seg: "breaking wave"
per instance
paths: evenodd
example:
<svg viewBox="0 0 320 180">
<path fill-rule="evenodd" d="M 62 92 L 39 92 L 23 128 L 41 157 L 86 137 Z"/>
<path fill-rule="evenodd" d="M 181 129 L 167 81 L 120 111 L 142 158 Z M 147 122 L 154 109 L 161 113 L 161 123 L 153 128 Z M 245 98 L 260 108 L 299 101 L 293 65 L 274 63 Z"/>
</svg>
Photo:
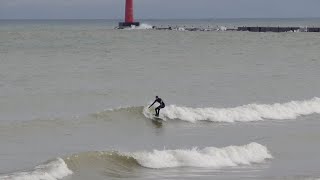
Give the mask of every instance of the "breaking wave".
<svg viewBox="0 0 320 180">
<path fill-rule="evenodd" d="M 72 174 L 95 172 L 93 173 L 102 173 L 109 177 L 125 178 L 134 177 L 139 177 L 140 175 L 137 170 L 144 168 L 156 169 L 182 167 L 200 167 L 217 169 L 245 165 L 251 165 L 254 163 L 263 163 L 265 160 L 273 158 L 266 147 L 254 142 L 247 145 L 241 146 L 230 146 L 222 148 L 211 147 L 207 147 L 203 149 L 194 148 L 190 149 L 166 150 L 154 150 L 150 152 L 145 151 L 141 152 L 119 152 L 115 151 L 95 152 L 87 152 L 74 154 L 63 159 L 57 157 L 57 159 L 36 167 L 32 171 L 18 172 L 0 176 L 0 180 L 19 180 L 23 179 L 34 180 L 57 180 Z"/>
<path fill-rule="evenodd" d="M 29 171 L 12 173 L 13 174 L 4 175 L 0 176 L 0 180 L 54 180 L 61 179 L 73 173 L 67 166 L 63 159 L 59 158 L 55 160 L 42 165 L 36 166 L 33 170 Z"/>
<path fill-rule="evenodd" d="M 231 167 L 243 165 L 250 165 L 254 163 L 262 163 L 267 159 L 271 159 L 272 157 L 266 147 L 254 142 L 247 145 L 241 146 L 230 146 L 222 148 L 211 147 L 207 147 L 203 149 L 194 148 L 190 149 L 166 150 L 154 150 L 151 152 L 135 152 L 123 153 L 114 151 L 112 152 L 91 152 L 76 154 L 67 158 L 66 161 L 68 165 L 72 169 L 76 169 L 87 164 L 91 167 L 95 166 L 94 164 L 101 166 L 106 170 L 116 169 L 118 170 L 129 170 L 132 168 L 142 167 L 155 169 L 181 167 L 197 167 L 216 168 Z"/>
<path fill-rule="evenodd" d="M 320 98 L 315 97 L 313 99 L 301 101 L 293 101 L 285 103 L 265 104 L 249 104 L 236 107 L 222 108 L 216 108 L 212 107 L 204 108 L 195 108 L 173 105 L 169 105 L 160 111 L 160 118 L 166 121 L 176 119 L 194 123 L 200 121 L 223 122 L 243 122 L 262 121 L 268 119 L 280 120 L 291 119 L 295 119 L 300 116 L 304 115 L 308 115 L 316 113 L 320 114 Z M 130 121 L 128 122 L 138 124 L 143 118 L 153 119 L 155 113 L 154 108 L 148 108 L 148 106 L 128 106 L 126 107 L 121 107 L 112 109 L 108 109 L 98 112 L 92 113 L 88 115 L 91 118 L 81 117 L 75 117 L 72 121 L 68 119 L 37 119 L 25 122 L 13 122 L 7 123 L 1 122 L 0 125 L 1 131 L 20 131 L 20 129 L 28 130 L 32 131 L 41 129 L 45 129 L 61 127 L 71 127 L 89 123 L 92 124 L 93 121 L 98 120 L 95 122 L 110 121 L 119 122 L 119 120 Z"/>
<path fill-rule="evenodd" d="M 196 108 L 182 107 L 174 105 L 170 105 L 165 108 L 161 111 L 160 117 L 164 119 L 178 119 L 191 122 L 203 121 L 224 122 L 240 122 L 261 121 L 267 119 L 281 120 L 288 119 L 295 119 L 300 116 L 305 115 L 309 115 L 315 113 L 320 113 L 320 98 L 316 97 L 310 100 L 300 101 L 293 101 L 285 103 L 265 104 L 250 104 L 237 107 L 229 108 Z M 152 114 L 146 106 L 143 110 L 143 114 L 148 118 L 152 118 Z"/>
<path fill-rule="evenodd" d="M 179 167 L 203 167 L 216 168 L 231 167 L 243 165 L 250 165 L 253 163 L 262 163 L 267 159 L 271 159 L 272 156 L 266 147 L 257 143 L 253 142 L 243 146 L 230 146 L 222 148 L 211 147 L 207 147 L 203 149 L 194 148 L 190 149 L 166 150 L 154 150 L 150 152 L 145 151 L 139 152 L 119 152 L 115 151 L 97 152 L 86 152 L 73 155 L 65 159 L 66 162 L 71 169 L 75 171 L 81 167 L 88 165 L 92 168 L 96 166 L 103 166 L 103 169 L 108 170 L 115 170 L 124 172 L 125 170 L 129 170 L 133 168 L 143 167 L 155 169 Z"/>
<path fill-rule="evenodd" d="M 194 148 L 190 150 L 163 150 L 161 151 L 155 150 L 152 152 L 144 152 L 132 153 L 131 155 L 141 166 L 149 168 L 161 168 L 184 167 L 208 167 L 215 168 L 232 167 L 242 165 L 249 165 L 253 163 L 262 163 L 267 159 L 271 159 L 272 155 L 268 151 L 266 147 L 261 145 L 257 143 L 251 143 L 244 146 L 230 146 L 223 148 L 207 147 L 203 149 Z"/>
</svg>

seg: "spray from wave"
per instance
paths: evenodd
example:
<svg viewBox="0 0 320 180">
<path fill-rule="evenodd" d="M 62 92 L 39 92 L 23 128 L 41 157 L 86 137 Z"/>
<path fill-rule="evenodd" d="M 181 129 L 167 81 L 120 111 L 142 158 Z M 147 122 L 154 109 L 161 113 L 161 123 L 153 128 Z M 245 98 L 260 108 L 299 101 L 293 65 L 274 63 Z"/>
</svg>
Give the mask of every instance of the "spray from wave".
<svg viewBox="0 0 320 180">
<path fill-rule="evenodd" d="M 220 27 L 215 30 L 217 31 L 227 31 L 227 27 L 225 26 L 220 26 Z"/>
<path fill-rule="evenodd" d="M 141 24 L 138 26 L 134 26 L 134 25 L 129 28 L 125 28 L 125 30 L 144 30 L 153 29 L 153 26 L 152 25 L 141 23 L 143 24 Z"/>
<path fill-rule="evenodd" d="M 60 158 L 42 165 L 36 166 L 33 170 L 29 171 L 12 173 L 12 174 L 0 176 L 0 180 L 54 180 L 61 179 L 73 173 L 67 166 L 65 162 Z"/>
<path fill-rule="evenodd" d="M 295 119 L 300 116 L 304 115 L 308 115 L 316 113 L 320 114 L 320 98 L 316 97 L 310 100 L 300 101 L 293 101 L 286 103 L 277 103 L 269 105 L 267 104 L 250 104 L 232 108 L 196 108 L 182 107 L 174 105 L 170 105 L 165 108 L 161 111 L 161 118 L 166 119 L 178 119 L 191 122 L 203 121 L 222 122 L 242 122 L 261 121 L 267 119 L 281 120 L 288 119 Z M 146 106 L 143 110 L 143 114 L 148 118 L 152 118 L 152 115 Z"/>
</svg>

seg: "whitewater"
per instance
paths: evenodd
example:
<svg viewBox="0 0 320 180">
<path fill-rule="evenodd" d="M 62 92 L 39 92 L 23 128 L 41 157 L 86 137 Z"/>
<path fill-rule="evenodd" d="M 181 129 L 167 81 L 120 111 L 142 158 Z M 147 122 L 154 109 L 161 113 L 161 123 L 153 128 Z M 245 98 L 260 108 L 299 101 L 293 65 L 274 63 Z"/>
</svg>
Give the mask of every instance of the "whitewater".
<svg viewBox="0 0 320 180">
<path fill-rule="evenodd" d="M 231 167 L 245 165 L 250 165 L 253 163 L 262 163 L 269 159 L 272 159 L 272 155 L 269 152 L 266 147 L 256 143 L 252 143 L 242 146 L 232 146 L 221 148 L 211 147 L 207 147 L 203 149 L 194 148 L 189 150 L 185 150 L 181 149 L 177 150 L 155 150 L 151 152 L 136 152 L 132 153 L 122 152 L 91 152 L 75 154 L 65 158 L 67 162 L 60 158 L 35 167 L 33 170 L 20 172 L 4 175 L 0 175 L 0 180 L 20 180 L 24 179 L 37 180 L 53 180 L 62 179 L 73 174 L 72 170 L 69 169 L 66 162 L 76 171 L 80 171 L 77 169 L 81 166 L 93 166 L 102 168 L 109 165 L 116 164 L 119 165 L 113 167 L 115 171 L 121 169 L 121 166 L 128 166 L 132 168 L 138 168 L 138 165 L 144 167 L 155 169 L 181 167 L 197 167 L 216 168 Z M 136 164 L 131 162 L 135 160 Z M 99 163 L 102 159 L 103 163 Z"/>
<path fill-rule="evenodd" d="M 161 151 L 155 150 L 152 152 L 145 152 L 133 153 L 132 155 L 142 166 L 150 168 L 163 168 L 182 167 L 186 166 L 197 167 L 211 167 L 215 168 L 230 167 L 242 165 L 249 165 L 252 163 L 259 163 L 264 162 L 265 159 L 270 159 L 273 157 L 269 153 L 266 147 L 256 143 L 252 143 L 244 146 L 232 146 L 226 147 L 221 149 L 213 147 L 207 147 L 203 149 L 194 148 L 190 150 L 165 150 Z"/>
<path fill-rule="evenodd" d="M 309 100 L 299 101 L 292 101 L 287 103 L 263 104 L 250 104 L 232 108 L 191 108 L 180 106 L 174 105 L 170 105 L 163 109 L 161 113 L 160 117 L 164 119 L 177 119 L 195 123 L 195 122 L 200 121 L 225 122 L 243 122 L 260 121 L 269 119 L 278 120 L 295 119 L 300 116 L 304 115 L 308 115 L 316 113 L 320 113 L 320 98 L 315 97 L 315 98 Z M 144 115 L 149 118 L 153 117 L 154 112 L 150 112 L 147 105 L 143 110 Z"/>
<path fill-rule="evenodd" d="M 59 158 L 55 160 L 45 164 L 40 165 L 36 167 L 32 170 L 30 171 L 18 172 L 6 175 L 0 175 L 0 179 L 3 180 L 28 180 L 55 180 L 64 178 L 64 177 L 72 174 L 72 172 L 61 158 Z"/>
</svg>

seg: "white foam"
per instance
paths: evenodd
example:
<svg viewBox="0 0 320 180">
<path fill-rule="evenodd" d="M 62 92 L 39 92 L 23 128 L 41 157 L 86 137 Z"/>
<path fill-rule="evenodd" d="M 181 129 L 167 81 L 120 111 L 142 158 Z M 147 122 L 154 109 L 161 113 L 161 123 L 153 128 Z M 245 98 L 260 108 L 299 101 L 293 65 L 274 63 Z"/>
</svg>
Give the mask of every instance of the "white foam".
<svg viewBox="0 0 320 180">
<path fill-rule="evenodd" d="M 147 105 L 146 107 L 143 108 L 143 112 L 144 116 L 150 119 L 154 118 L 155 110 L 155 108 L 154 107 L 150 108 L 149 109 Z M 166 119 L 163 113 L 161 113 L 160 113 L 159 117 L 164 120 L 166 120 Z M 162 112 L 162 110 L 160 111 Z"/>
<path fill-rule="evenodd" d="M 177 31 L 185 31 L 185 28 L 181 27 L 179 27 L 178 26 Z"/>
<path fill-rule="evenodd" d="M 174 105 L 170 105 L 165 108 L 161 110 L 160 117 L 167 119 L 178 119 L 187 121 L 192 122 L 202 121 L 225 122 L 242 122 L 259 121 L 267 119 L 281 120 L 290 119 L 295 119 L 302 115 L 309 115 L 315 113 L 320 113 L 320 98 L 316 97 L 310 100 L 300 101 L 293 101 L 286 103 L 277 103 L 269 105 L 267 104 L 252 104 L 231 108 L 195 108 L 181 107 Z M 150 112 L 149 114 L 146 106 L 143 111 L 143 113 L 146 117 L 150 118 Z"/>
<path fill-rule="evenodd" d="M 271 159 L 272 155 L 268 151 L 266 147 L 254 142 L 247 145 L 241 146 L 230 146 L 223 148 L 207 147 L 201 150 L 194 148 L 190 150 L 163 150 L 161 151 L 155 150 L 152 152 L 140 152 L 131 154 L 132 157 L 135 158 L 140 165 L 149 168 L 160 168 L 183 167 L 208 167 L 215 168 L 230 167 L 242 165 L 250 165 L 253 163 L 262 163 L 267 159 Z"/>
<path fill-rule="evenodd" d="M 223 26 L 221 26 L 216 30 L 219 31 L 227 31 L 227 27 Z"/>
<path fill-rule="evenodd" d="M 141 23 L 143 24 L 138 25 L 140 26 L 135 26 L 133 25 L 129 28 L 125 28 L 125 30 L 142 30 L 153 29 L 153 26 L 152 25 Z"/>
<path fill-rule="evenodd" d="M 46 164 L 40 165 L 36 167 L 31 171 L 22 172 L 18 172 L 7 175 L 0 176 L 0 180 L 54 180 L 61 179 L 64 177 L 72 174 L 72 172 L 67 166 L 65 162 L 60 158 L 57 159 Z"/>
<path fill-rule="evenodd" d="M 306 26 L 304 27 L 300 27 L 299 32 L 307 32 L 308 31 L 308 27 Z"/>
</svg>

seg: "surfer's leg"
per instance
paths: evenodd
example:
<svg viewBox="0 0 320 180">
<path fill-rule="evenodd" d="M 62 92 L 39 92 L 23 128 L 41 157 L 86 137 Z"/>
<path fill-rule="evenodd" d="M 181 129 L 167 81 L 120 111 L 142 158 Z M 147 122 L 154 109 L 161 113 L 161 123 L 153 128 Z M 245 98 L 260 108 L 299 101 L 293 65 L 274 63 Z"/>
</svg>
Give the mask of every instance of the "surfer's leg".
<svg viewBox="0 0 320 180">
<path fill-rule="evenodd" d="M 156 113 L 156 116 L 159 116 L 160 108 L 160 106 L 159 106 L 155 109 Z"/>
<path fill-rule="evenodd" d="M 158 110 L 158 117 L 160 113 L 160 111 L 161 109 L 165 107 L 162 105 L 161 104 L 158 108 L 157 106 Z"/>
<path fill-rule="evenodd" d="M 156 111 L 156 116 L 159 116 L 160 112 L 161 109 L 165 107 L 164 105 L 160 105 L 155 109 Z"/>
</svg>

